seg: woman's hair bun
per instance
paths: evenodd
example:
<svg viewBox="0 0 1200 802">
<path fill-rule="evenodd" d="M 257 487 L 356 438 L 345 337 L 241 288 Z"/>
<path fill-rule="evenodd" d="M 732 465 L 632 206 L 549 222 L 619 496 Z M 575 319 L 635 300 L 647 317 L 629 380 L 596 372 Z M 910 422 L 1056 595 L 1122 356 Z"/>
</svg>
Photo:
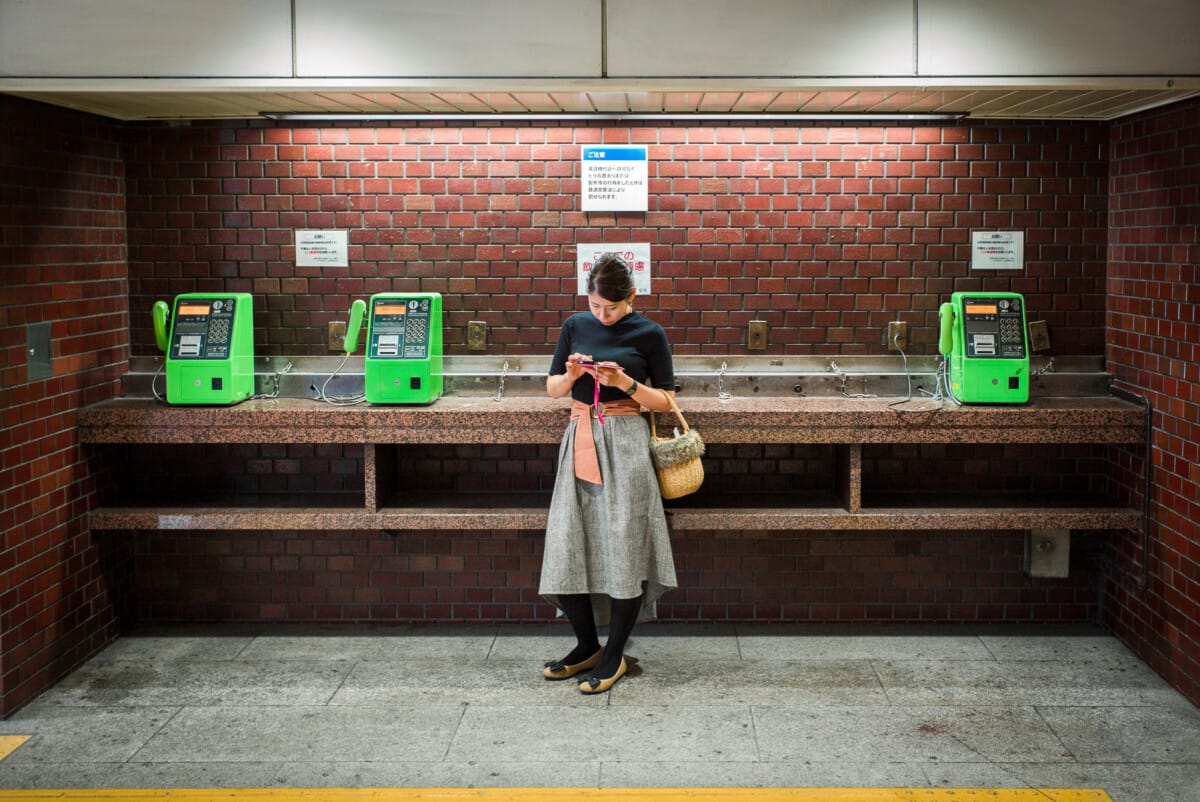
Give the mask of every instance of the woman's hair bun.
<svg viewBox="0 0 1200 802">
<path fill-rule="evenodd" d="M 604 253 L 596 261 L 588 274 L 587 285 L 588 294 L 596 293 L 607 300 L 614 302 L 624 300 L 634 293 L 635 288 L 632 269 L 622 257 L 614 253 Z"/>
</svg>

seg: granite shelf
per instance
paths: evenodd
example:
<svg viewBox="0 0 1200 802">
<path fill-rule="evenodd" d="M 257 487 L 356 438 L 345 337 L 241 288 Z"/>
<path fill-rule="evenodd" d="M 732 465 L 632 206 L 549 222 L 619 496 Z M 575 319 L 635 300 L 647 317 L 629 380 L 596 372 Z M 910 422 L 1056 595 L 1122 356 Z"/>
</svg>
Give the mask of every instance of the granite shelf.
<svg viewBox="0 0 1200 802">
<path fill-rule="evenodd" d="M 924 530 L 1135 529 L 1141 525 L 1140 512 L 1094 499 L 978 497 L 969 503 L 934 492 L 898 503 L 881 493 L 876 504 L 864 503 L 864 448 L 882 444 L 1031 444 L 1052 447 L 1065 444 L 1120 444 L 1138 447 L 1144 442 L 1144 413 L 1140 407 L 1112 397 L 1040 398 L 1022 406 L 959 406 L 922 400 L 897 405 L 897 399 L 767 397 L 719 399 L 680 397 L 681 409 L 709 444 L 828 444 L 837 451 L 828 491 L 797 497 L 696 495 L 667 505 L 673 529 L 737 533 L 738 537 L 787 530 Z M 183 498 L 175 505 L 105 506 L 92 511 L 89 524 L 96 530 L 535 530 L 544 528 L 549 494 L 508 495 L 457 494 L 405 497 L 392 486 L 397 446 L 440 444 L 558 444 L 569 417 L 566 401 L 539 397 L 448 396 L 426 407 L 332 407 L 307 399 L 255 400 L 231 407 L 169 407 L 149 399 L 118 399 L 87 407 L 80 414 L 81 440 L 98 448 L 120 444 L 362 444 L 362 503 L 308 504 L 301 498 L 277 504 L 215 503 Z"/>
<path fill-rule="evenodd" d="M 879 507 L 852 513 L 840 508 L 746 508 L 740 509 L 697 507 L 667 510 L 672 529 L 738 532 L 745 536 L 757 532 L 822 530 L 831 531 L 928 530 L 1137 529 L 1140 514 L 1129 508 L 1078 507 L 1031 507 L 1018 510 L 1002 507 L 912 509 Z M 89 521 L 93 530 L 288 531 L 331 530 L 544 530 L 547 516 L 545 508 L 525 507 L 461 508 L 455 510 L 442 507 L 386 508 L 374 511 L 356 508 L 298 508 L 276 509 L 246 508 L 180 508 L 168 509 L 130 508 L 102 508 L 93 512 Z"/>
</svg>

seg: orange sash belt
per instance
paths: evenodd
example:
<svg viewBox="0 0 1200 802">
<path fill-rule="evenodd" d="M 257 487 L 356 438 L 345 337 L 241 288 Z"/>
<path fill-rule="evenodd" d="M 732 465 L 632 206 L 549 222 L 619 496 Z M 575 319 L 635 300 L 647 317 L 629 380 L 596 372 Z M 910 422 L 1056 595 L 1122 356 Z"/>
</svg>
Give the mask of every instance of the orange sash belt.
<svg viewBox="0 0 1200 802">
<path fill-rule="evenodd" d="M 576 477 L 585 481 L 599 485 L 603 484 L 597 455 L 591 429 L 591 419 L 596 407 L 574 400 L 571 410 L 571 420 L 577 420 L 573 451 L 574 467 Z M 641 405 L 632 399 L 623 399 L 603 405 L 603 416 L 639 415 L 641 411 Z"/>
</svg>

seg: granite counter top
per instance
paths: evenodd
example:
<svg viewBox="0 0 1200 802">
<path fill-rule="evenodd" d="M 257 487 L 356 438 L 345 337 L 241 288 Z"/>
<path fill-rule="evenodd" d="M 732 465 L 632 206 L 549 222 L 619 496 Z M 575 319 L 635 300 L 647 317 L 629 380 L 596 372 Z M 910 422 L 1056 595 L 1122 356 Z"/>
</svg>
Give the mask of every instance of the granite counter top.
<svg viewBox="0 0 1200 802">
<path fill-rule="evenodd" d="M 867 531 L 1065 529 L 1095 530 L 1137 528 L 1140 514 L 1132 509 L 1094 506 L 1060 507 L 1049 506 L 964 508 L 875 508 L 852 512 L 834 507 L 744 507 L 740 508 L 674 507 L 668 502 L 666 511 L 674 531 L 705 530 L 731 537 L 761 537 L 776 531 Z M 437 507 L 372 511 L 359 508 L 334 509 L 192 508 L 111 508 L 94 511 L 90 517 L 91 528 L 102 530 L 219 530 L 223 531 L 354 530 L 545 530 L 549 500 L 523 507 L 459 508 Z"/>
<path fill-rule="evenodd" d="M 91 443 L 558 443 L 569 418 L 569 401 L 544 397 L 511 397 L 496 401 L 491 396 L 449 395 L 428 406 L 334 406 L 303 398 L 254 399 L 231 407 L 168 406 L 151 399 L 121 398 L 89 406 L 79 413 L 80 440 Z M 1038 398 L 1025 405 L 959 405 L 927 399 L 873 398 L 734 397 L 727 399 L 679 397 L 679 404 L 689 423 L 711 443 L 1142 443 L 1145 436 L 1142 408 L 1112 397 Z"/>
</svg>

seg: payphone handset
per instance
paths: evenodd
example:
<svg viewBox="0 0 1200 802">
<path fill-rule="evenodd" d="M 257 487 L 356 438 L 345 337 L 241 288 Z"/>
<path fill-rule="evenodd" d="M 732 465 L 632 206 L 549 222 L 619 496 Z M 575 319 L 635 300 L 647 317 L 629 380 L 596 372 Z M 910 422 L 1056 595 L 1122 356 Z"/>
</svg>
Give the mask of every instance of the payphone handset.
<svg viewBox="0 0 1200 802">
<path fill-rule="evenodd" d="M 365 316 L 367 328 L 364 368 L 365 397 L 368 402 L 383 404 L 425 404 L 434 402 L 443 392 L 443 360 L 442 299 L 439 293 L 381 293 L 372 296 L 368 303 L 358 299 L 352 304 L 345 342 L 346 353 L 350 354 L 357 348 L 359 332 Z"/>
<path fill-rule="evenodd" d="M 952 396 L 963 403 L 1026 403 L 1029 398 L 1029 354 L 1023 297 L 1017 293 L 956 292 L 939 310 L 940 323 L 939 350 L 949 363 L 949 385 Z"/>
<path fill-rule="evenodd" d="M 346 334 L 344 340 L 344 350 L 347 356 L 351 355 L 357 350 L 359 335 L 362 327 L 366 309 L 366 302 L 360 299 L 354 301 L 351 306 Z"/>
<path fill-rule="evenodd" d="M 249 398 L 254 394 L 253 311 L 252 295 L 246 293 L 188 293 L 176 297 L 172 307 L 160 300 L 152 307 L 152 319 L 157 347 L 166 355 L 166 401 L 171 404 L 196 404 L 229 405 Z"/>
</svg>

